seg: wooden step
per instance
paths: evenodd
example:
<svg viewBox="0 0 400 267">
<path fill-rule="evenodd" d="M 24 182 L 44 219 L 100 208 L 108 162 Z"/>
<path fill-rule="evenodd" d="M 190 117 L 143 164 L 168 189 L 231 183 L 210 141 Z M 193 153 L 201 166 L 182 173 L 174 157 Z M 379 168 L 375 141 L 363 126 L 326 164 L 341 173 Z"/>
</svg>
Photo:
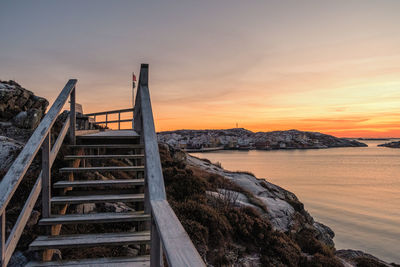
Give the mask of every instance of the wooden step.
<svg viewBox="0 0 400 267">
<path fill-rule="evenodd" d="M 144 148 L 144 145 L 142 144 L 86 144 L 82 144 L 80 145 L 68 145 L 68 147 L 77 148 L 118 148 L 135 149 L 140 149 Z"/>
<path fill-rule="evenodd" d="M 88 259 L 72 260 L 68 261 L 68 260 L 61 261 L 39 262 L 30 262 L 24 267 L 47 267 L 54 266 L 87 267 L 97 267 L 95 266 L 104 267 L 146 267 L 150 266 L 150 256 L 149 255 L 145 256 L 132 257 L 100 258 Z"/>
<path fill-rule="evenodd" d="M 51 203 L 54 204 L 72 204 L 89 203 L 93 203 L 116 202 L 140 202 L 144 201 L 144 194 L 120 194 L 118 195 L 98 195 L 76 196 L 60 196 L 52 197 L 51 199 Z"/>
<path fill-rule="evenodd" d="M 97 171 L 144 171 L 144 166 L 107 166 L 105 167 L 81 167 L 75 168 L 71 167 L 67 167 L 59 169 L 59 170 L 61 173 L 70 172 L 78 172 Z"/>
<path fill-rule="evenodd" d="M 138 154 L 132 155 L 126 154 L 128 155 L 69 155 L 64 157 L 65 160 L 85 159 L 125 159 L 123 158 L 132 159 L 139 159 L 144 158 L 144 155 L 142 154 Z"/>
<path fill-rule="evenodd" d="M 39 236 L 29 245 L 29 249 L 33 251 L 38 250 L 46 249 L 67 248 L 90 247 L 97 246 L 117 246 L 137 244 L 146 244 L 150 242 L 150 231 L 142 231 L 140 232 L 133 232 L 111 233 L 89 234 L 68 235 L 50 236 Z"/>
<path fill-rule="evenodd" d="M 131 186 L 144 185 L 144 179 L 119 179 L 115 180 L 86 180 L 64 181 L 59 181 L 55 183 L 54 183 L 53 187 L 55 188 L 80 187 L 90 187 L 111 186 Z"/>
<path fill-rule="evenodd" d="M 150 215 L 142 212 L 129 212 L 119 213 L 111 212 L 109 213 L 102 213 L 80 214 L 56 215 L 49 218 L 42 218 L 39 222 L 40 225 L 45 225 L 68 224 L 73 224 L 94 223 L 106 223 L 123 222 L 142 221 L 146 221 L 150 219 Z"/>
</svg>

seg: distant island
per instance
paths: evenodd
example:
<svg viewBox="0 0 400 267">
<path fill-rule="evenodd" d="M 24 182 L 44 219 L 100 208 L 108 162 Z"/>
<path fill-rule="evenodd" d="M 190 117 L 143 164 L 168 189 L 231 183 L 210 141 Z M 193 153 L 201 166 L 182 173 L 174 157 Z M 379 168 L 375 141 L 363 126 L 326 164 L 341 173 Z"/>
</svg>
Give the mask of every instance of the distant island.
<svg viewBox="0 0 400 267">
<path fill-rule="evenodd" d="M 390 142 L 378 145 L 379 147 L 383 147 L 396 148 L 400 148 L 400 141 L 392 141 L 394 142 Z"/>
<path fill-rule="evenodd" d="M 166 131 L 158 133 L 158 141 L 166 143 L 174 147 L 184 149 L 187 151 L 208 151 L 222 149 L 227 149 L 248 150 L 252 149 L 265 150 L 288 149 L 318 149 L 338 147 L 367 147 L 367 145 L 355 140 L 344 138 L 338 138 L 331 135 L 324 134 L 317 132 L 310 132 L 295 130 L 264 132 L 254 132 L 241 128 L 235 128 L 223 130 L 188 130 Z"/>
</svg>

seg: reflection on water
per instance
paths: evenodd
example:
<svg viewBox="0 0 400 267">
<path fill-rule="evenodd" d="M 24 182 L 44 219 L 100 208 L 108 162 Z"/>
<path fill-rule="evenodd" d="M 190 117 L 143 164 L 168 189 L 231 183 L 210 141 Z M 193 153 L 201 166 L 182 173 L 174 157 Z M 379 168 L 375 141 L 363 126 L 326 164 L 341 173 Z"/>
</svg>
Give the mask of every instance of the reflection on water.
<svg viewBox="0 0 400 267">
<path fill-rule="evenodd" d="M 221 162 L 223 167 L 230 170 L 245 170 L 253 172 L 257 177 L 263 177 L 272 182 L 295 193 L 315 219 L 331 227 L 336 235 L 334 240 L 338 249 L 349 248 L 362 250 L 375 255 L 387 261 L 400 263 L 400 149 L 395 149 L 376 147 L 383 141 L 367 141 L 368 148 L 340 148 L 316 150 L 240 151 L 218 151 L 206 153 L 192 153 L 197 157 L 209 159 L 213 162 Z"/>
</svg>

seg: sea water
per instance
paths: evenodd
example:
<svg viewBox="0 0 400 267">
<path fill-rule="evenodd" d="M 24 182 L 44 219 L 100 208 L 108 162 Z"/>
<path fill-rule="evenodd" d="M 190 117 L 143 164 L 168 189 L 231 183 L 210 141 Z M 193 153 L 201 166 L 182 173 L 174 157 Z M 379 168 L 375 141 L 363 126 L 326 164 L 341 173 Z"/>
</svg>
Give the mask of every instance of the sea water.
<svg viewBox="0 0 400 267">
<path fill-rule="evenodd" d="M 316 220 L 325 224 L 332 228 L 335 233 L 334 241 L 337 249 L 355 249 L 370 253 L 386 261 L 400 263 L 400 149 L 395 149 L 376 146 L 385 141 L 365 141 L 369 147 L 319 149 L 303 150 L 280 150 L 266 151 L 258 150 L 242 151 L 226 150 L 203 153 L 192 153 L 192 155 L 202 158 L 207 158 L 213 162 L 220 162 L 225 169 L 235 171 L 240 170 L 253 172 L 258 178 L 263 178 L 296 194 L 305 207 Z"/>
</svg>

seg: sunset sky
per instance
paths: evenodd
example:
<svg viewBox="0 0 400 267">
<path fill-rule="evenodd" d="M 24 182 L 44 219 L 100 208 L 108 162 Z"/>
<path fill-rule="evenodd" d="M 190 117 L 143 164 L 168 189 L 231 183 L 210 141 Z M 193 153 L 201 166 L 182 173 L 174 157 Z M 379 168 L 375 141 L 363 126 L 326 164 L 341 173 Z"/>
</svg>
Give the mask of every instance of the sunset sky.
<svg viewBox="0 0 400 267">
<path fill-rule="evenodd" d="M 53 101 L 69 78 L 78 78 L 77 100 L 87 112 L 131 107 L 131 71 L 138 73 L 140 63 L 150 63 L 150 88 L 157 130 L 231 128 L 238 126 L 255 131 L 285 130 L 292 129 L 319 131 L 339 136 L 359 137 L 400 137 L 400 1 L 377 0 L 297 1 L 119 1 L 0 1 L 0 80 L 14 79 L 24 87 Z"/>
</svg>

